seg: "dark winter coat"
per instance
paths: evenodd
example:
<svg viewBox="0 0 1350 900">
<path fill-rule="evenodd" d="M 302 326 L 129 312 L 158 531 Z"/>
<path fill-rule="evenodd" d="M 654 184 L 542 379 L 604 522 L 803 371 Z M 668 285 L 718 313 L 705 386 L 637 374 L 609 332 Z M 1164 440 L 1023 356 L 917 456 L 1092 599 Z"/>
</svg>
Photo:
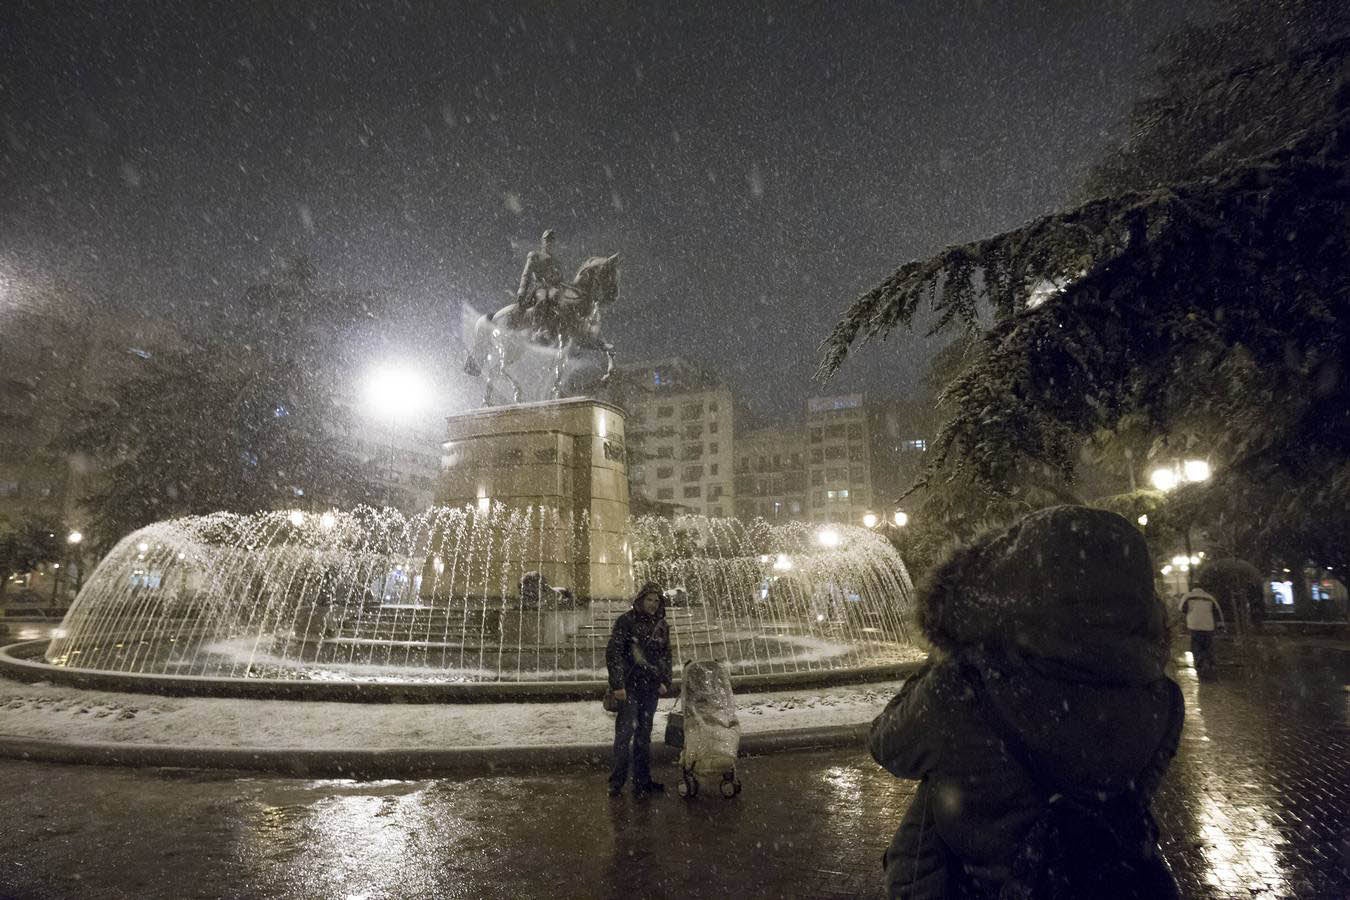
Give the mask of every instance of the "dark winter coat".
<svg viewBox="0 0 1350 900">
<path fill-rule="evenodd" d="M 633 608 L 615 620 L 606 651 L 609 686 L 615 690 L 624 689 L 629 691 L 655 692 L 660 684 L 670 687 L 672 680 L 672 660 L 669 628 L 665 613 L 665 599 L 663 594 L 656 615 L 648 615 L 639 607 L 640 592 L 633 602 Z"/>
<path fill-rule="evenodd" d="M 1030 515 L 1011 528 L 957 552 L 937 570 L 920 598 L 920 623 L 936 648 L 927 666 L 912 678 L 871 726 L 870 745 L 874 758 L 896 776 L 921 780 L 919 790 L 886 856 L 892 897 L 959 897 L 953 885 L 973 882 L 995 890 L 1010 875 L 1012 862 L 1028 831 L 1047 807 L 1046 783 L 1069 796 L 1135 790 L 1150 799 L 1177 748 L 1184 710 L 1178 687 L 1163 673 L 1167 657 L 1165 610 L 1154 594 L 1151 562 L 1141 534 L 1117 515 L 1078 507 L 1061 507 Z M 1030 756 L 1040 782 L 1016 759 L 1022 751 Z M 1010 730 L 1022 744 L 1012 751 L 1000 736 Z"/>
</svg>

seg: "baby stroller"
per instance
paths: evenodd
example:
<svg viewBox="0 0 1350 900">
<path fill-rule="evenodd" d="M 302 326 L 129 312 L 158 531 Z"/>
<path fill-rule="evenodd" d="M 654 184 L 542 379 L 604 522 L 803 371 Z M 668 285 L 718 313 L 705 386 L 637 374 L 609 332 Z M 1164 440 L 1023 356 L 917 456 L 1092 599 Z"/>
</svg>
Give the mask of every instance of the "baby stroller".
<svg viewBox="0 0 1350 900">
<path fill-rule="evenodd" d="M 736 761 L 739 749 L 740 731 L 729 673 L 723 664 L 715 661 L 686 663 L 683 669 L 680 703 L 684 711 L 684 743 L 679 759 L 683 777 L 677 787 L 680 797 L 693 798 L 699 793 L 700 779 L 720 779 L 719 789 L 724 797 L 730 799 L 741 792 L 741 784 L 736 776 Z"/>
</svg>

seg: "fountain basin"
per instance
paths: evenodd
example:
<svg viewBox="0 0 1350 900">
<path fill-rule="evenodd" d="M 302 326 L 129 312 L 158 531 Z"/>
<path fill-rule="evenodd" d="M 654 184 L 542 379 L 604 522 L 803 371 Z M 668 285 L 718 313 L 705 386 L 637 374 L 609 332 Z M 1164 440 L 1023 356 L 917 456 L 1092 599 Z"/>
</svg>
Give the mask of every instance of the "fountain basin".
<svg viewBox="0 0 1350 900">
<path fill-rule="evenodd" d="M 605 681 L 605 649 L 613 622 L 629 608 L 628 601 L 580 597 L 567 585 L 549 585 L 540 562 L 561 560 L 566 571 L 570 552 L 590 552 L 567 539 L 580 530 L 570 516 L 548 508 L 513 509 L 490 504 L 434 508 L 416 516 L 366 509 L 317 515 L 282 511 L 243 516 L 219 514 L 160 522 L 129 535 L 99 564 L 41 655 L 53 681 L 110 684 L 110 675 L 126 688 L 242 696 L 291 696 L 282 684 L 297 684 L 295 696 L 313 697 L 345 684 L 340 693 L 445 699 L 484 694 L 526 697 L 593 696 Z M 907 626 L 912 588 L 892 545 L 866 529 L 831 526 L 826 536 L 812 526 L 690 517 L 671 519 L 643 517 L 626 524 L 633 580 L 660 582 L 671 598 L 667 614 L 676 669 L 689 660 L 723 660 L 742 684 L 818 684 L 883 675 L 919 656 Z"/>
</svg>

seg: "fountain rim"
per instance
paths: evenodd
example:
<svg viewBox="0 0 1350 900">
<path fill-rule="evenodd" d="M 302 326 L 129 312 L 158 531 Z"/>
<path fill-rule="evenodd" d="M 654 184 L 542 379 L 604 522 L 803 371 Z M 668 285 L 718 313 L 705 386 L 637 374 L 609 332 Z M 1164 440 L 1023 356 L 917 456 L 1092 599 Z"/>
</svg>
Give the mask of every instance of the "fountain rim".
<svg viewBox="0 0 1350 900">
<path fill-rule="evenodd" d="M 604 680 L 571 681 L 401 682 L 349 680 L 331 681 L 172 675 L 121 672 L 53 665 L 40 660 L 51 640 L 43 638 L 0 646 L 0 676 L 29 683 L 41 680 L 78 689 L 170 696 L 233 699 L 367 703 L 504 703 L 598 700 L 608 686 Z M 892 681 L 910 676 L 924 664 L 919 660 L 828 670 L 731 676 L 735 693 L 756 693 L 775 690 L 823 688 L 852 684 Z M 673 683 L 677 692 L 681 681 L 677 677 Z"/>
</svg>

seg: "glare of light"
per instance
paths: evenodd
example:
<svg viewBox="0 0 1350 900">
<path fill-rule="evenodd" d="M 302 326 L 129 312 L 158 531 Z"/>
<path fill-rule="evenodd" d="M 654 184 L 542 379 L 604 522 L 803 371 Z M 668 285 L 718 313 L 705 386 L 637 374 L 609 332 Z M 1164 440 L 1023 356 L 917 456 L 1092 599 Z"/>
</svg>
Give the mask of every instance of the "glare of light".
<svg viewBox="0 0 1350 900">
<path fill-rule="evenodd" d="M 56 570 L 60 568 L 60 564 L 58 563 L 53 563 L 52 566 L 52 570 Z"/>
<path fill-rule="evenodd" d="M 289 513 L 288 518 L 289 522 L 294 526 L 299 527 L 305 523 L 305 514 L 299 510 L 294 510 Z"/>
<path fill-rule="evenodd" d="M 67 537 L 67 543 L 74 545 L 82 542 L 83 538 L 83 534 L 80 531 L 76 530 L 70 532 Z"/>
<path fill-rule="evenodd" d="M 389 367 L 375 369 L 366 377 L 364 388 L 364 396 L 367 408 L 376 417 L 393 420 L 411 418 L 426 410 L 431 401 L 432 393 L 430 386 L 422 375 L 409 369 Z"/>
<path fill-rule="evenodd" d="M 445 566 L 444 559 L 438 555 L 433 557 L 433 568 L 436 573 L 440 574 L 444 572 Z"/>
<path fill-rule="evenodd" d="M 909 518 L 908 514 L 901 510 L 896 510 L 893 517 L 896 527 L 904 527 L 908 524 Z"/>
<path fill-rule="evenodd" d="M 145 542 L 140 542 L 137 546 L 138 551 L 143 554 L 149 550 L 149 545 Z"/>
<path fill-rule="evenodd" d="M 1162 492 L 1168 492 L 1176 487 L 1178 483 L 1178 476 L 1171 468 L 1157 468 L 1150 474 L 1150 481 L 1156 489 Z"/>
<path fill-rule="evenodd" d="M 791 559 L 788 555 L 780 553 L 776 558 L 773 565 L 773 569 L 777 571 L 790 571 L 793 567 L 793 563 Z"/>
<path fill-rule="evenodd" d="M 767 554 L 763 554 L 759 556 L 759 560 L 761 564 L 766 564 L 770 562 L 771 557 Z"/>
<path fill-rule="evenodd" d="M 1173 566 L 1169 564 L 1162 567 L 1161 572 L 1164 575 L 1169 575 L 1173 570 Z"/>
<path fill-rule="evenodd" d="M 186 559 L 186 555 L 185 552 L 179 552 L 177 556 L 177 558 L 181 561 Z"/>
<path fill-rule="evenodd" d="M 1207 461 L 1201 460 L 1185 460 L 1182 469 L 1185 480 L 1189 482 L 1198 482 L 1208 480 L 1211 476 L 1211 468 Z"/>
<path fill-rule="evenodd" d="M 1200 555 L 1191 555 L 1189 558 L 1189 563 L 1192 565 L 1198 565 L 1200 562 Z"/>
<path fill-rule="evenodd" d="M 1171 558 L 1171 562 L 1173 566 L 1182 570 L 1186 570 L 1189 569 L 1191 562 L 1191 558 L 1186 555 L 1176 555 Z"/>
<path fill-rule="evenodd" d="M 864 526 L 870 529 L 875 528 L 879 520 L 876 514 L 869 512 L 863 516 L 863 522 Z"/>
<path fill-rule="evenodd" d="M 1146 526 L 1148 523 L 1148 514 L 1143 514 L 1138 517 L 1137 521 L 1140 526 Z"/>
<path fill-rule="evenodd" d="M 817 532 L 816 537 L 817 542 L 823 547 L 830 548 L 837 547 L 841 539 L 839 532 L 835 529 L 831 528 L 824 528 Z"/>
<path fill-rule="evenodd" d="M 57 640 L 64 639 L 67 635 L 67 631 L 62 628 L 55 628 L 51 633 L 52 639 Z"/>
<path fill-rule="evenodd" d="M 323 513 L 320 517 L 320 526 L 325 530 L 330 530 L 335 527 L 337 523 L 337 519 L 334 513 L 330 511 Z"/>
<path fill-rule="evenodd" d="M 1283 568 L 1282 571 L 1287 574 L 1291 572 L 1292 571 L 1288 568 Z"/>
<path fill-rule="evenodd" d="M 825 615 L 823 614 L 817 614 L 816 618 L 817 622 L 823 622 L 825 619 Z"/>
<path fill-rule="evenodd" d="M 488 496 L 480 496 L 477 502 L 478 511 L 485 514 L 490 511 L 491 500 Z"/>
</svg>

